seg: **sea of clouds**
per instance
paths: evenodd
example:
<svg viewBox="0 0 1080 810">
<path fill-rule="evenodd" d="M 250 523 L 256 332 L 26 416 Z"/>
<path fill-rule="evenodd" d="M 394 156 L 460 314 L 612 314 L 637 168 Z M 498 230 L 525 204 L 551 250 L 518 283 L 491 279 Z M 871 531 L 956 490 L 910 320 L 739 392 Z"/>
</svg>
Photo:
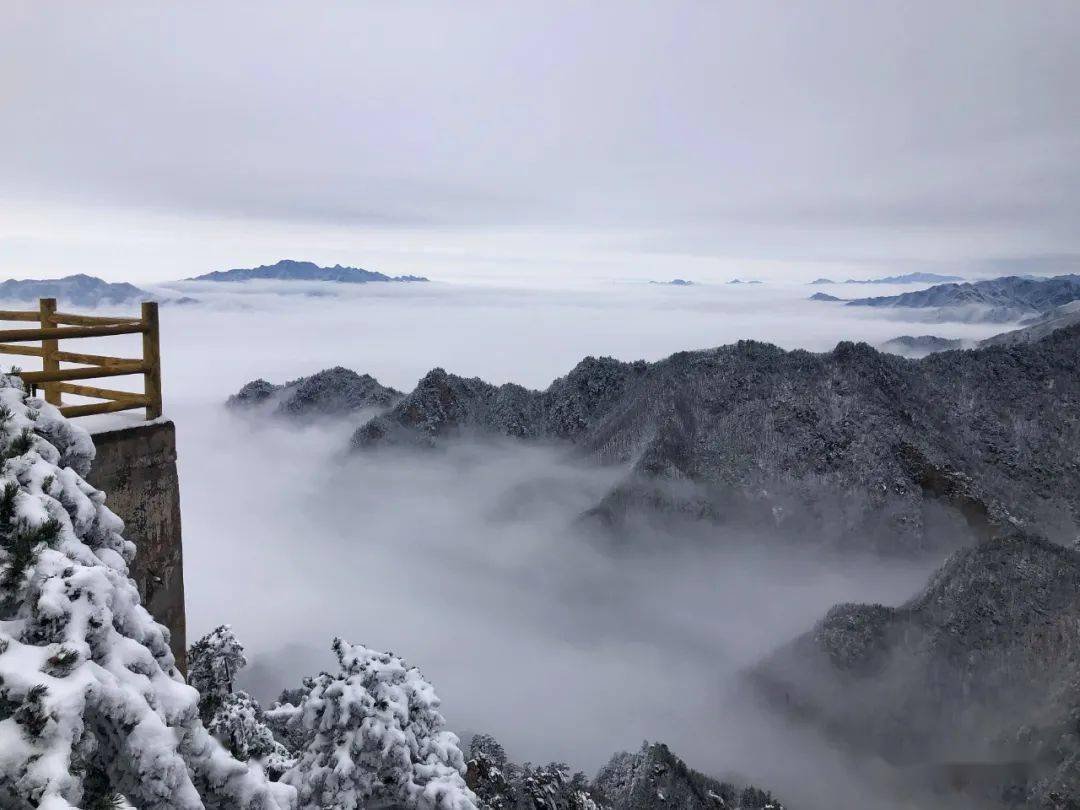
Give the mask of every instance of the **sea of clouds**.
<svg viewBox="0 0 1080 810">
<path fill-rule="evenodd" d="M 642 739 L 663 740 L 699 770 L 759 779 L 803 807 L 828 806 L 843 783 L 848 801 L 871 801 L 823 742 L 784 728 L 738 696 L 739 673 L 804 630 L 839 601 L 901 602 L 919 589 L 939 560 L 841 559 L 813 549 L 779 551 L 759 537 L 721 537 L 714 543 L 684 543 L 658 533 L 629 548 L 614 549 L 578 532 L 573 519 L 598 501 L 626 470 L 583 465 L 560 448 L 500 442 L 452 444 L 441 453 L 348 455 L 348 437 L 363 417 L 336 423 L 295 424 L 244 417 L 223 408 L 227 396 L 257 376 L 279 382 L 341 364 L 405 391 L 435 365 L 466 376 L 543 388 L 588 354 L 654 361 L 678 350 L 711 347 L 746 338 L 823 351 L 845 338 L 877 343 L 921 328 L 878 312 L 805 301 L 812 289 L 801 285 L 702 285 L 686 288 L 626 283 L 558 290 L 433 284 L 183 286 L 199 304 L 162 306 L 165 412 L 178 428 L 189 642 L 220 623 L 231 623 L 250 651 L 246 685 L 264 701 L 330 663 L 328 644 L 334 635 L 401 654 L 436 685 L 452 728 L 493 733 L 517 760 L 562 760 L 593 773 L 615 750 L 636 748 Z M 938 323 L 942 336 L 979 339 L 1001 327 Z"/>
</svg>

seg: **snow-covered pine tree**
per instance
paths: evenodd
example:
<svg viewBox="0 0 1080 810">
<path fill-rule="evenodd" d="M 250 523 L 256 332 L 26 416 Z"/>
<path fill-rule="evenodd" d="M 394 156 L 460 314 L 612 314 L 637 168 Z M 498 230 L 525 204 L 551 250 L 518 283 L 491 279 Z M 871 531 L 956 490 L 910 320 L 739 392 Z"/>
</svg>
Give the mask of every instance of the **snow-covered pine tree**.
<svg viewBox="0 0 1080 810">
<path fill-rule="evenodd" d="M 505 751 L 500 743 L 492 735 L 480 733 L 473 736 L 469 746 L 469 756 L 466 766 L 466 783 L 474 793 L 485 810 L 507 810 L 515 805 L 515 792 L 511 781 L 517 766 L 509 765 Z"/>
<path fill-rule="evenodd" d="M 203 721 L 208 723 L 226 697 L 234 692 L 234 680 L 237 674 L 247 663 L 243 647 L 233 632 L 230 625 L 220 625 L 197 641 L 189 648 L 187 680 L 200 694 L 199 708 Z"/>
<path fill-rule="evenodd" d="M 430 684 L 398 657 L 334 639 L 333 648 L 342 671 L 335 675 L 323 673 L 306 681 L 306 693 L 299 706 L 284 705 L 269 712 L 278 719 L 288 717 L 288 724 L 309 740 L 295 765 L 281 780 L 297 788 L 302 810 L 353 810 L 372 801 L 387 801 L 418 810 L 476 810 L 476 799 L 463 781 L 464 761 L 456 736 L 444 729 L 445 721 L 438 709 L 440 703 Z"/>
<path fill-rule="evenodd" d="M 507 764 L 508 759 L 504 748 L 492 735 L 485 733 L 477 733 L 472 737 L 469 747 L 469 759 L 485 758 L 500 768 Z"/>
<path fill-rule="evenodd" d="M 235 760 L 207 731 L 198 717 L 198 694 L 177 674 L 166 630 L 149 616 L 127 571 L 135 548 L 121 536 L 123 524 L 104 504 L 104 495 L 83 481 L 95 452 L 87 432 L 66 421 L 52 405 L 27 396 L 18 377 L 0 375 L 0 781 L 0 806 L 14 810 L 91 807 L 121 793 L 141 810 L 286 810 L 295 806 L 295 791 L 286 785 L 269 783 L 260 769 Z"/>
<path fill-rule="evenodd" d="M 247 663 L 243 647 L 229 625 L 221 625 L 194 643 L 188 652 L 188 683 L 200 692 L 199 712 L 207 728 L 237 759 L 244 761 L 256 760 L 272 779 L 277 779 L 294 764 L 288 750 L 276 740 L 272 731 L 266 724 L 264 713 L 258 702 L 246 692 L 234 689 L 235 677 Z"/>
</svg>

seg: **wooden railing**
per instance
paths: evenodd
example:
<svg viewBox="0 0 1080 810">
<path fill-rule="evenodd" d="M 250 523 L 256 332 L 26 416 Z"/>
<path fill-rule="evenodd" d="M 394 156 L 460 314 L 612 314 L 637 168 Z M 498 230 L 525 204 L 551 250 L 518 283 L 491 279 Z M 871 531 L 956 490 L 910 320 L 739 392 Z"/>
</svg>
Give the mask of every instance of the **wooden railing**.
<svg viewBox="0 0 1080 810">
<path fill-rule="evenodd" d="M 158 309 L 156 302 L 143 302 L 140 318 L 81 315 L 58 312 L 55 298 L 40 299 L 38 311 L 0 311 L 0 320 L 37 322 L 36 328 L 0 330 L 0 354 L 42 357 L 42 371 L 19 371 L 19 375 L 27 385 L 36 390 L 40 385 L 46 401 L 58 407 L 63 415 L 73 417 L 145 408 L 146 419 L 157 419 L 162 412 Z M 58 341 L 70 338 L 102 337 L 126 334 L 142 334 L 142 359 L 133 359 L 62 351 Z M 139 374 L 144 378 L 143 394 L 73 383 L 73 381 Z M 64 405 L 61 397 L 64 393 L 104 401 L 85 405 Z M 41 346 L 24 346 L 15 344 L 38 341 Z M 61 363 L 76 364 L 84 367 L 61 368 Z"/>
</svg>

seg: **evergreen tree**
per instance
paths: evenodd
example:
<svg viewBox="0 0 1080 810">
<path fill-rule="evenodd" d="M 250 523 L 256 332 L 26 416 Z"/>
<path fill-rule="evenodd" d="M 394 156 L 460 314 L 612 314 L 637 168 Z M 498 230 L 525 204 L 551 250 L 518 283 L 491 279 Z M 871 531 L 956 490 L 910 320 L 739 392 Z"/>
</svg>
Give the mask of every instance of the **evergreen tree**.
<svg viewBox="0 0 1080 810">
<path fill-rule="evenodd" d="M 122 538 L 123 523 L 104 505 L 104 495 L 83 480 L 95 453 L 86 431 L 67 422 L 52 405 L 27 396 L 18 377 L 0 376 L 0 757 L 0 806 L 17 810 L 106 806 L 120 793 L 141 810 L 285 810 L 295 805 L 293 789 L 269 783 L 260 771 L 234 759 L 207 731 L 198 717 L 198 694 L 176 671 L 167 632 L 143 607 L 128 570 L 135 546 Z"/>
<path fill-rule="evenodd" d="M 188 683 L 200 693 L 200 713 L 204 722 L 209 722 L 225 698 L 234 692 L 234 678 L 247 663 L 243 648 L 229 625 L 220 625 L 197 641 L 188 650 Z"/>
<path fill-rule="evenodd" d="M 276 740 L 259 703 L 246 692 L 234 689 L 235 678 L 247 662 L 243 647 L 229 625 L 221 625 L 194 643 L 188 651 L 188 682 L 200 692 L 199 708 L 200 714 L 209 731 L 240 761 L 257 761 L 273 780 L 277 779 L 295 763 L 287 749 Z"/>
<path fill-rule="evenodd" d="M 505 751 L 495 738 L 488 734 L 476 734 L 470 743 L 469 758 L 466 767 L 466 783 L 477 797 L 483 807 L 489 810 L 502 810 L 513 807 L 515 802 L 515 793 L 507 767 L 508 763 Z"/>
<path fill-rule="evenodd" d="M 504 767 L 508 761 L 506 753 L 503 747 L 491 734 L 479 733 L 474 735 L 470 742 L 469 757 L 472 759 L 484 757 L 499 767 Z"/>
<path fill-rule="evenodd" d="M 302 810 L 354 810 L 372 800 L 392 801 L 407 808 L 423 810 L 474 810 L 477 801 L 462 779 L 465 767 L 456 736 L 445 730 L 437 696 L 416 668 L 408 668 L 400 658 L 334 639 L 333 646 L 341 670 L 338 674 L 323 673 L 307 681 L 307 691 L 299 706 L 284 705 L 270 712 L 309 739 L 295 766 L 281 780 L 297 788 Z"/>
</svg>

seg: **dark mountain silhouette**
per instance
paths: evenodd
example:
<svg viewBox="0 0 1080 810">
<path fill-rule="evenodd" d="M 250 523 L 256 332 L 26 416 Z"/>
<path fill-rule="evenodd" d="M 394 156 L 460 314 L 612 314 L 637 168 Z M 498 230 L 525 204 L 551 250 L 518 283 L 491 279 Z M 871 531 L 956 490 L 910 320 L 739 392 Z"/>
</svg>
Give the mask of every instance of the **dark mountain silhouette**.
<svg viewBox="0 0 1080 810">
<path fill-rule="evenodd" d="M 416 276 L 402 276 L 392 277 L 378 272 L 338 265 L 331 267 L 321 267 L 312 262 L 288 260 L 282 260 L 272 265 L 216 271 L 198 276 L 188 280 L 226 282 L 256 280 L 278 280 L 329 281 L 345 283 L 360 283 L 398 281 L 425 282 L 427 278 Z"/>
</svg>

